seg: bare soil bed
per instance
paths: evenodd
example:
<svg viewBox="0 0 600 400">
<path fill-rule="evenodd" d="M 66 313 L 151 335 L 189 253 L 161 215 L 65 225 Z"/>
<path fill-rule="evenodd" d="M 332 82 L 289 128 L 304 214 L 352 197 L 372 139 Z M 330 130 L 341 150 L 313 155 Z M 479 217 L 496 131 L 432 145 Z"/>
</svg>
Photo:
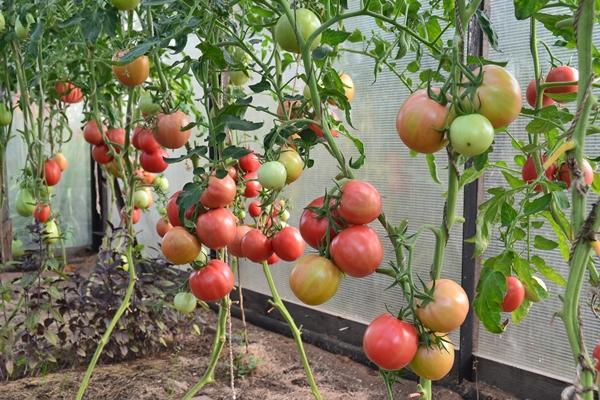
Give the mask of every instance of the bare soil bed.
<svg viewBox="0 0 600 400">
<path fill-rule="evenodd" d="M 233 323 L 234 341 L 231 349 L 234 356 L 242 359 L 231 364 L 229 360 L 229 347 L 226 346 L 216 372 L 216 382 L 206 387 L 196 396 L 194 400 L 273 400 L 277 399 L 306 400 L 312 399 L 302 368 L 298 360 L 295 345 L 291 339 L 252 325 L 248 326 L 249 347 L 247 354 L 244 344 L 239 335 L 242 331 L 242 323 L 234 318 Z M 92 400 L 155 400 L 180 399 L 183 393 L 201 377 L 208 362 L 216 317 L 211 311 L 202 312 L 203 335 L 199 336 L 192 332 L 173 349 L 154 356 L 123 363 L 108 365 L 99 365 L 94 372 L 86 398 Z M 324 400 L 382 400 L 386 398 L 383 382 L 376 371 L 346 357 L 330 353 L 311 345 L 305 346 Z M 67 370 L 38 377 L 0 383 L 0 400 L 46 400 L 73 399 L 83 374 L 83 369 Z M 435 386 L 434 399 L 439 400 L 480 399 L 508 400 L 515 398 L 487 385 L 466 383 L 448 388 Z M 416 389 L 416 382 L 404 380 L 395 385 L 395 399 L 409 399 Z M 230 364 L 239 376 L 234 381 L 235 398 L 231 389 Z"/>
</svg>

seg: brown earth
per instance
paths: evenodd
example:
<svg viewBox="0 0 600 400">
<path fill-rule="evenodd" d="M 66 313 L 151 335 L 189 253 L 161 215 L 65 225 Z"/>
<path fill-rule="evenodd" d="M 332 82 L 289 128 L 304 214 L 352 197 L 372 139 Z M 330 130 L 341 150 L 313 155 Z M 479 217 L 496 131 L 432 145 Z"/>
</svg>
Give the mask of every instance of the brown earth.
<svg viewBox="0 0 600 400">
<path fill-rule="evenodd" d="M 277 399 L 304 400 L 312 399 L 302 368 L 298 360 L 295 345 L 291 339 L 254 326 L 248 326 L 249 345 L 247 354 L 239 333 L 243 332 L 241 322 L 234 318 L 232 354 L 245 361 L 229 362 L 229 346 L 225 347 L 216 372 L 216 382 L 205 387 L 194 399 L 199 400 L 273 400 Z M 97 366 L 87 392 L 86 400 L 158 400 L 177 399 L 201 377 L 208 362 L 216 318 L 212 312 L 203 312 L 202 326 L 206 327 L 200 336 L 193 332 L 174 349 L 155 356 L 124 363 Z M 324 400 L 381 400 L 386 398 L 384 384 L 376 371 L 343 356 L 333 354 L 307 344 L 306 349 Z M 49 374 L 45 376 L 0 383 L 0 400 L 46 400 L 73 399 L 83 374 L 82 369 Z M 514 397 L 481 383 L 477 385 L 468 383 L 454 386 L 452 390 L 434 385 L 434 400 L 478 399 L 508 400 Z M 409 380 L 402 380 L 394 386 L 394 399 L 410 399 L 416 388 L 416 383 Z M 230 384 L 230 365 L 239 376 L 234 380 L 235 397 Z"/>
</svg>

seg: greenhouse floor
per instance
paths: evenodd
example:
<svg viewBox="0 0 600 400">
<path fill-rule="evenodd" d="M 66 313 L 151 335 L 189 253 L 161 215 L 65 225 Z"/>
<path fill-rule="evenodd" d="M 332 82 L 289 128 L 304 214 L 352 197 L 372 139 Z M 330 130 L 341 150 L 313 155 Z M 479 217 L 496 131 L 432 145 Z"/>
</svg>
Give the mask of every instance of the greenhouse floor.
<svg viewBox="0 0 600 400">
<path fill-rule="evenodd" d="M 288 338 L 252 325 L 248 326 L 249 345 L 247 354 L 241 337 L 235 334 L 242 332 L 242 322 L 233 318 L 234 341 L 232 351 L 237 360 L 233 364 L 235 373 L 241 377 L 235 379 L 236 398 L 232 395 L 230 377 L 229 348 L 225 348 L 216 372 L 216 382 L 204 388 L 193 400 L 222 400 L 226 399 L 265 400 L 284 399 L 297 400 L 312 399 L 302 368 L 297 358 L 294 342 Z M 155 356 L 128 362 L 109 365 L 101 365 L 96 368 L 86 399 L 101 400 L 147 400 L 180 399 L 183 393 L 200 378 L 208 361 L 213 331 L 216 321 L 215 315 L 209 311 L 202 311 L 205 334 L 198 336 L 194 333 L 177 345 L 175 351 L 169 350 Z M 381 400 L 386 398 L 383 382 L 375 370 L 342 356 L 333 354 L 311 345 L 305 346 L 324 400 Z M 0 383 L 0 400 L 44 400 L 73 399 L 84 371 L 78 369 L 49 374 L 45 376 Z M 460 385 L 435 388 L 434 400 L 476 399 L 503 400 L 516 399 L 497 389 L 484 384 L 465 383 Z M 395 385 L 394 399 L 409 399 L 416 389 L 416 382 L 403 380 Z"/>
</svg>

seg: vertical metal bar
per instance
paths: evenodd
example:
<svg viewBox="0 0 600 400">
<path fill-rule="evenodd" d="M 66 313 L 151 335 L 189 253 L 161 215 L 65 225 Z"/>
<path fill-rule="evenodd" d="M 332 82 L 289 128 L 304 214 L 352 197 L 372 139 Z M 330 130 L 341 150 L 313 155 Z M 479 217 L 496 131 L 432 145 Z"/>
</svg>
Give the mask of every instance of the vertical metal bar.
<svg viewBox="0 0 600 400">
<path fill-rule="evenodd" d="M 483 197 L 483 184 L 483 177 L 465 186 L 464 191 L 464 205 L 463 212 L 465 220 L 463 227 L 461 285 L 467 294 L 471 305 L 475 295 L 476 283 L 479 277 L 480 259 L 474 256 L 474 244 L 465 242 L 466 239 L 473 237 L 476 233 L 476 223 L 478 207 Z M 474 381 L 474 362 L 473 351 L 477 345 L 479 325 L 471 307 L 463 324 L 460 329 L 460 348 L 458 354 L 458 377 L 460 382 L 464 379 Z M 469 24 L 467 55 L 484 55 L 483 36 L 482 32 L 476 21 L 472 19 Z M 483 1 L 480 8 L 485 9 L 487 1 Z M 471 160 L 466 164 L 467 168 L 472 165 Z"/>
</svg>

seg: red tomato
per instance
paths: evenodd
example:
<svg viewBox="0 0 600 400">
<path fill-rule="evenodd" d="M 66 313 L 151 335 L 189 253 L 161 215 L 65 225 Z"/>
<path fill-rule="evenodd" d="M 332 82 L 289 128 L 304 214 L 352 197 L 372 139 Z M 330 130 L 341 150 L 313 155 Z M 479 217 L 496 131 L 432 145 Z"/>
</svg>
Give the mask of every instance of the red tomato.
<svg viewBox="0 0 600 400">
<path fill-rule="evenodd" d="M 375 271 L 381 263 L 383 258 L 383 246 L 376 232 L 367 226 L 363 225 L 356 225 L 342 230 L 331 242 L 330 251 L 332 259 L 335 265 L 348 275 L 355 277 L 364 277 L 369 275 Z"/>
<path fill-rule="evenodd" d="M 528 183 L 530 183 L 536 180 L 537 176 L 534 159 L 529 155 L 526 161 L 522 168 L 522 179 Z M 545 175 L 549 181 L 553 181 L 557 169 L 556 165 L 552 164 L 549 168 L 545 170 Z M 543 191 L 541 185 L 536 185 L 535 191 L 539 192 Z M 544 154 L 542 157 L 542 163 L 546 160 L 546 156 Z"/>
<path fill-rule="evenodd" d="M 180 110 L 170 114 L 160 114 L 158 117 L 158 121 L 154 133 L 154 137 L 158 143 L 164 147 L 171 149 L 177 149 L 184 146 L 188 141 L 191 135 L 192 131 L 191 129 L 183 130 L 181 129 L 189 125 L 188 117 Z"/>
<path fill-rule="evenodd" d="M 207 208 L 216 208 L 225 207 L 231 204 L 235 199 L 237 189 L 235 181 L 228 175 L 221 179 L 214 175 L 209 177 L 208 185 L 200 197 L 200 202 Z"/>
<path fill-rule="evenodd" d="M 137 224 L 141 218 L 142 212 L 142 210 L 134 207 L 131 216 L 131 223 L 133 224 Z M 122 208 L 120 214 L 121 218 L 121 222 L 124 223 L 129 217 L 126 212 L 124 208 Z"/>
<path fill-rule="evenodd" d="M 563 65 L 550 70 L 546 78 L 546 82 L 565 82 L 578 81 L 578 70 L 572 67 Z M 566 86 L 562 86 L 545 89 L 545 93 L 577 93 L 578 89 L 578 85 L 570 85 Z"/>
<path fill-rule="evenodd" d="M 84 139 L 89 143 L 95 145 L 103 145 L 104 143 L 102 132 L 99 130 L 95 120 L 89 120 L 85 125 L 83 131 Z M 106 133 L 107 129 L 106 125 L 103 125 L 103 132 Z"/>
<path fill-rule="evenodd" d="M 371 322 L 366 329 L 363 339 L 363 349 L 368 358 L 380 368 L 388 370 L 398 370 L 403 368 L 409 364 L 416 354 L 418 347 L 418 334 L 414 326 L 405 321 L 402 321 L 389 314 L 382 314 Z"/>
<path fill-rule="evenodd" d="M 107 131 L 106 135 L 109 141 L 113 146 L 116 152 L 119 153 L 121 149 L 125 143 L 125 138 L 126 134 L 125 129 L 121 128 L 112 128 Z"/>
<path fill-rule="evenodd" d="M 76 87 L 76 86 L 69 82 L 56 82 L 54 86 L 55 92 L 60 96 L 60 100 L 66 103 L 73 104 L 81 102 L 83 98 L 83 94 L 80 88 Z"/>
<path fill-rule="evenodd" d="M 142 152 L 140 156 L 140 164 L 145 171 L 156 173 L 160 173 L 164 171 L 168 168 L 168 163 L 163 160 L 168 154 L 164 149 L 160 148 L 155 151 L 150 153 Z"/>
<path fill-rule="evenodd" d="M 254 262 L 260 263 L 268 258 L 273 253 L 271 240 L 264 235 L 259 229 L 252 229 L 244 235 L 241 241 L 241 251 L 244 256 Z"/>
<path fill-rule="evenodd" d="M 466 293 L 460 285 L 449 279 L 438 279 L 427 284 L 428 289 L 434 288 L 433 295 L 433 299 L 428 302 L 424 301 L 419 302 L 416 311 L 418 317 L 424 326 L 434 332 L 448 333 L 456 329 L 461 326 L 465 319 L 469 310 L 469 300 Z"/>
<path fill-rule="evenodd" d="M 161 237 L 164 237 L 168 231 L 169 232 L 173 227 L 173 226 L 168 220 L 164 218 L 160 218 L 157 222 L 156 226 L 156 230 L 157 234 Z"/>
<path fill-rule="evenodd" d="M 428 97 L 426 90 L 418 90 L 409 97 L 402 105 L 397 115 L 396 122 L 396 126 L 397 132 L 401 139 L 408 148 L 420 153 L 434 153 L 441 149 L 445 144 L 444 139 L 443 129 L 446 123 L 448 113 L 448 109 Z"/>
<path fill-rule="evenodd" d="M 176 191 L 170 198 L 168 202 L 166 207 L 167 215 L 169 222 L 174 226 L 182 226 L 183 224 L 179 217 L 179 208 L 177 204 L 177 199 L 181 191 Z"/>
<path fill-rule="evenodd" d="M 235 239 L 236 231 L 236 218 L 230 210 L 223 208 L 216 208 L 200 215 L 197 220 L 196 227 L 196 232 L 199 240 L 209 248 L 214 250 L 222 248 L 230 244 Z"/>
<path fill-rule="evenodd" d="M 51 214 L 51 209 L 49 205 L 47 204 L 38 204 L 35 208 L 34 215 L 34 219 L 39 223 L 43 223 L 47 222 L 50 218 Z"/>
<path fill-rule="evenodd" d="M 526 91 L 526 97 L 527 101 L 531 107 L 535 107 L 536 100 L 537 98 L 537 94 L 536 81 L 532 80 L 529 84 Z M 555 101 L 551 98 L 543 94 L 542 101 L 542 107 L 547 107 L 555 104 Z"/>
<path fill-rule="evenodd" d="M 416 354 L 410 364 L 411 369 L 420 377 L 430 380 L 437 380 L 441 379 L 449 373 L 454 363 L 455 353 L 454 347 L 447 336 L 442 339 L 439 344 L 432 344 L 432 347 L 427 347 L 424 345 L 419 346 Z"/>
<path fill-rule="evenodd" d="M 299 224 L 299 229 L 303 239 L 313 248 L 318 249 L 324 242 L 328 228 L 330 232 L 330 240 L 334 237 L 336 233 L 333 229 L 329 229 L 329 220 L 325 217 L 319 218 L 318 214 L 307 208 L 310 207 L 315 207 L 319 208 L 323 206 L 324 201 L 324 197 L 320 197 L 313 200 L 302 213 Z"/>
<path fill-rule="evenodd" d="M 64 155 L 61 153 L 56 153 L 54 157 L 53 158 L 55 162 L 59 165 L 59 167 L 63 173 L 68 167 L 68 162 Z"/>
<path fill-rule="evenodd" d="M 598 345 L 597 343 L 593 351 L 593 360 L 596 362 L 595 367 L 597 371 L 600 371 L 600 342 Z"/>
<path fill-rule="evenodd" d="M 519 84 L 512 74 L 502 67 L 495 65 L 485 65 L 483 68 L 483 82 L 477 89 L 475 98 L 478 103 L 478 113 L 486 117 L 495 129 L 507 126 L 517 118 L 521 110 L 522 104 L 522 96 Z"/>
<path fill-rule="evenodd" d="M 256 172 L 260 167 L 260 161 L 257 155 L 253 151 L 252 153 L 247 154 L 239 159 L 239 165 L 242 170 L 247 173 Z"/>
<path fill-rule="evenodd" d="M 214 259 L 208 262 L 208 264 L 202 269 L 192 272 L 188 282 L 191 292 L 199 299 L 205 301 L 215 301 L 221 299 L 231 292 L 234 286 L 234 276 L 229 265 L 223 261 Z"/>
<path fill-rule="evenodd" d="M 148 172 L 141 168 L 134 172 L 135 176 L 136 176 L 140 179 L 143 184 L 148 185 L 152 185 L 156 179 L 156 175 L 152 173 Z"/>
<path fill-rule="evenodd" d="M 227 249 L 230 254 L 236 257 L 244 257 L 241 247 L 241 240 L 249 231 L 253 229 L 249 226 L 245 225 L 240 225 L 236 227 L 236 234 L 234 240 L 228 245 Z"/>
<path fill-rule="evenodd" d="M 236 183 L 237 181 L 238 175 L 237 170 L 236 168 L 232 166 L 228 170 L 228 174 Z"/>
<path fill-rule="evenodd" d="M 252 198 L 257 197 L 262 189 L 261 184 L 257 181 L 258 177 L 257 172 L 249 172 L 244 177 L 245 182 L 244 196 L 248 198 Z"/>
<path fill-rule="evenodd" d="M 313 254 L 303 256 L 297 261 L 292 270 L 289 279 L 289 285 L 295 296 L 304 303 L 310 305 L 319 305 L 329 300 L 336 292 L 343 277 L 343 273 L 327 258 Z"/>
<path fill-rule="evenodd" d="M 370 183 L 355 179 L 344 184 L 341 190 L 341 196 L 337 210 L 339 215 L 350 224 L 358 225 L 367 224 L 377 218 L 381 213 L 381 197 L 379 192 Z"/>
<path fill-rule="evenodd" d="M 102 145 L 94 145 L 92 148 L 92 157 L 97 163 L 102 164 L 107 164 L 111 162 L 114 158 L 109 154 L 109 147 L 104 144 L 100 144 Z"/>
<path fill-rule="evenodd" d="M 525 298 L 525 290 L 523 285 L 520 280 L 512 276 L 506 277 L 507 290 L 503 300 L 502 307 L 503 312 L 511 312 L 519 308 L 523 302 Z"/>
<path fill-rule="evenodd" d="M 299 231 L 295 227 L 287 226 L 275 234 L 272 239 L 272 246 L 273 250 L 277 255 L 280 258 L 286 261 L 295 261 L 302 255 L 305 249 L 305 243 Z"/>
<path fill-rule="evenodd" d="M 152 130 L 145 128 L 141 126 L 137 126 L 134 130 L 132 141 L 133 146 L 139 150 L 144 152 L 151 153 L 160 149 L 160 145 L 155 139 L 153 135 Z"/>
<path fill-rule="evenodd" d="M 317 123 L 309 123 L 308 128 L 314 132 L 317 137 L 322 138 L 324 137 L 324 133 L 321 126 L 316 124 Z M 333 137 L 339 137 L 340 133 L 340 132 L 334 129 L 330 129 L 331 133 Z"/>
<path fill-rule="evenodd" d="M 261 204 L 256 201 L 254 201 L 249 204 L 248 209 L 250 215 L 255 218 L 259 216 L 261 216 L 260 215 L 262 211 L 260 205 Z"/>
<path fill-rule="evenodd" d="M 60 167 L 57 162 L 51 159 L 45 161 L 44 166 L 44 175 L 45 181 L 47 186 L 54 186 L 60 181 L 62 173 Z"/>
<path fill-rule="evenodd" d="M 165 258 L 174 264 L 178 265 L 192 263 L 197 257 L 201 250 L 201 245 L 198 241 L 197 238 L 182 227 L 178 227 L 176 226 L 167 232 L 163 238 L 161 244 L 161 249 Z"/>
<path fill-rule="evenodd" d="M 583 175 L 583 180 L 586 185 L 592 185 L 594 178 L 594 172 L 591 166 L 588 161 L 584 158 L 583 163 L 581 168 Z M 564 182 L 568 189 L 571 185 L 571 174 L 570 169 L 567 163 L 563 163 L 560 168 L 558 174 L 559 179 Z"/>
<path fill-rule="evenodd" d="M 132 87 L 139 85 L 145 82 L 149 75 L 150 71 L 150 63 L 148 57 L 143 55 L 124 65 L 113 65 L 112 68 L 113 72 L 118 80 L 125 86 Z M 116 61 L 127 53 L 126 51 L 120 51 L 113 57 L 113 61 Z"/>
<path fill-rule="evenodd" d="M 267 259 L 266 262 L 267 260 L 268 265 L 273 265 L 279 262 L 280 260 L 280 259 L 276 253 L 272 253 Z"/>
</svg>

